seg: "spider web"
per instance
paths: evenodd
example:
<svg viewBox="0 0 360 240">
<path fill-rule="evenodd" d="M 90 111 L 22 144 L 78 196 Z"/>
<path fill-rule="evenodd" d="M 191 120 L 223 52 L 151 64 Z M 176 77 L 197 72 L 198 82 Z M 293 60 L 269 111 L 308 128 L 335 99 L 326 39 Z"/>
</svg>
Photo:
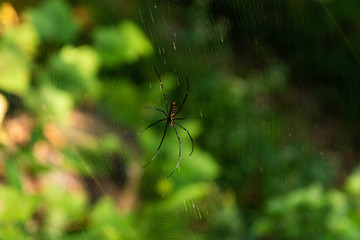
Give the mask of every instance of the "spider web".
<svg viewBox="0 0 360 240">
<path fill-rule="evenodd" d="M 45 2 L 16 0 L 3 5 L 1 13 L 0 80 L 0 122 L 3 126 L 0 132 L 3 188 L 0 192 L 0 224 L 0 238 L 14 239 L 310 239 L 357 239 L 360 221 L 350 214 L 357 209 L 359 172 L 353 170 L 356 165 L 359 107 L 357 95 L 360 57 L 358 51 L 356 27 L 358 3 L 335 1 L 253 1 L 248 0 L 172 1 L 77 1 L 55 0 Z M 190 131 L 195 143 L 194 153 L 190 156 L 192 144 L 185 130 L 177 128 L 181 142 L 181 161 L 178 168 L 170 178 L 166 178 L 176 166 L 179 154 L 179 143 L 173 127 L 168 127 L 164 141 L 153 163 L 143 168 L 154 156 L 162 138 L 166 121 L 161 122 L 134 137 L 137 132 L 164 116 L 161 112 L 143 107 L 158 108 L 167 112 L 155 67 L 159 70 L 169 108 L 174 100 L 180 106 L 185 94 L 188 77 L 190 89 L 188 97 L 178 117 L 185 117 L 179 123 Z M 20 210 L 10 211 L 13 202 L 17 202 Z M 340 226 L 335 219 L 347 222 Z"/>
</svg>

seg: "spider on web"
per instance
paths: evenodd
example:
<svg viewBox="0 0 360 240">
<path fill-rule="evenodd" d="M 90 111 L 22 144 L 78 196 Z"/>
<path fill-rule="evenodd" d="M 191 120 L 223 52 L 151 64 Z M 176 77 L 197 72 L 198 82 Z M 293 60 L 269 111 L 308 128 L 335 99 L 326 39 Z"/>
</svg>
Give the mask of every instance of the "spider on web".
<svg viewBox="0 0 360 240">
<path fill-rule="evenodd" d="M 176 125 L 183 129 L 185 131 L 186 131 L 189 136 L 192 143 L 192 148 L 191 152 L 189 156 L 193 153 L 194 147 L 194 143 L 192 138 L 189 132 L 186 128 L 174 121 L 177 120 L 182 120 L 186 119 L 184 117 L 180 118 L 175 118 L 182 108 L 187 98 L 189 89 L 189 82 L 187 77 L 186 76 L 187 84 L 187 88 L 186 92 L 185 97 L 180 107 L 179 107 L 176 112 L 176 102 L 172 101 L 170 108 L 168 108 L 167 99 L 165 94 L 163 85 L 160 74 L 159 73 L 156 67 L 154 67 L 160 81 L 160 83 L 162 91 L 164 98 L 166 109 L 166 111 L 163 110 L 158 108 L 146 107 L 145 108 L 156 110 L 162 112 L 165 116 L 165 118 L 163 118 L 151 124 L 147 127 L 141 131 L 134 135 L 135 136 L 139 134 L 158 123 L 166 120 L 166 123 L 164 133 L 158 148 L 155 154 L 151 160 L 144 167 L 144 168 L 147 166 L 154 160 L 160 149 L 166 134 L 168 126 L 169 127 L 173 127 L 177 136 L 179 144 L 179 158 L 176 166 L 174 170 L 166 177 L 168 178 L 173 174 L 178 167 L 181 159 L 181 141 L 177 130 L 175 126 Z"/>
</svg>

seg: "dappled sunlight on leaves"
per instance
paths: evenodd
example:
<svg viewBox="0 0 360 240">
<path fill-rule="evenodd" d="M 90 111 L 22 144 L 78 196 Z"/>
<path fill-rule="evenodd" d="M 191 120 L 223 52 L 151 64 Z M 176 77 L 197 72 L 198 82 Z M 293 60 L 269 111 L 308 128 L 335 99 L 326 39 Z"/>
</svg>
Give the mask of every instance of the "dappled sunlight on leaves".
<svg viewBox="0 0 360 240">
<path fill-rule="evenodd" d="M 0 89 L 14 94 L 23 95 L 28 89 L 30 81 L 30 71 L 28 63 L 23 57 L 23 56 L 16 51 L 12 49 L 3 47 L 2 48 L 0 44 L 0 79 L 1 77 L 0 85 Z"/>
</svg>

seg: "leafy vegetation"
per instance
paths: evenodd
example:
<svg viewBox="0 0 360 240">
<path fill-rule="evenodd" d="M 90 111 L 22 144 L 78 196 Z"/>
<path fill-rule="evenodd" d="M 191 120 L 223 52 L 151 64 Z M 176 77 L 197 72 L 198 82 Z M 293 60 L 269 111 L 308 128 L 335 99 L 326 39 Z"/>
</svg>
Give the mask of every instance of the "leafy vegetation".
<svg viewBox="0 0 360 240">
<path fill-rule="evenodd" d="M 187 1 L 174 3 L 145 2 L 113 2 L 52 0 L 46 1 L 20 1 L 0 3 L 0 239 L 273 239 L 357 239 L 359 235 L 360 172 L 358 168 L 359 100 L 357 96 L 359 69 L 359 34 L 356 30 L 358 19 L 356 2 L 335 0 L 328 2 L 271 0 L 263 5 L 258 1 Z M 160 152 L 148 167 L 142 168 L 153 156 L 162 136 L 165 123 L 156 125 L 134 138 L 135 133 L 161 117 L 161 113 L 143 107 L 165 108 L 154 66 L 159 69 L 169 101 L 182 102 L 186 89 L 185 77 L 189 78 L 190 90 L 188 99 L 180 115 L 187 117 L 182 122 L 195 140 L 195 150 L 190 158 L 191 144 L 186 131 L 179 131 L 182 142 L 182 159 L 179 170 L 170 178 L 165 178 L 175 167 L 179 153 L 177 135 L 169 129 Z"/>
</svg>

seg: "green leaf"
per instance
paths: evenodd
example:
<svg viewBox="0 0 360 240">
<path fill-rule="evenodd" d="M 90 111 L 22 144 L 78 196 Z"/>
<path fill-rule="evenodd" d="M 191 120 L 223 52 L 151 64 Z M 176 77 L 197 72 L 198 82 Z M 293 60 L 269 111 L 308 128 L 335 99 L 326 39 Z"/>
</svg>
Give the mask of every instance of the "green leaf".
<svg viewBox="0 0 360 240">
<path fill-rule="evenodd" d="M 54 86 L 71 93 L 75 98 L 79 99 L 81 98 L 95 96 L 99 89 L 99 84 L 96 77 L 99 69 L 99 60 L 95 51 L 89 46 L 82 46 L 78 47 L 66 46 L 60 50 L 59 54 L 52 57 L 49 61 L 46 74 L 48 79 Z"/>
<path fill-rule="evenodd" d="M 75 66 L 81 76 L 91 78 L 96 76 L 98 72 L 99 68 L 99 60 L 97 54 L 93 49 L 92 47 L 88 46 L 82 46 L 78 47 L 70 46 L 66 46 L 61 49 L 60 53 L 60 57 L 63 62 Z"/>
<path fill-rule="evenodd" d="M 346 191 L 360 198 L 360 168 L 357 168 L 347 179 L 345 185 Z"/>
<path fill-rule="evenodd" d="M 28 59 L 32 59 L 36 55 L 38 46 L 40 42 L 39 41 L 39 37 L 34 27 L 31 23 L 25 22 L 20 25 L 4 28 L 2 36 L 2 41 L 5 46 L 11 47 L 18 50 Z"/>
<path fill-rule="evenodd" d="M 27 91 L 29 84 L 30 79 L 30 75 L 29 68 L 27 62 L 22 55 L 17 51 L 13 49 L 7 47 L 1 46 L 0 49 L 0 89 L 1 89 L 7 92 L 19 95 L 23 94 Z"/>
<path fill-rule="evenodd" d="M 136 61 L 141 57 L 151 55 L 153 50 L 151 44 L 140 28 L 131 21 L 123 21 L 119 26 L 115 27 L 110 27 L 100 28 L 95 32 L 93 37 L 95 46 L 99 54 L 102 61 L 105 66 L 111 67 L 115 65 L 126 63 L 132 63 Z"/>
<path fill-rule="evenodd" d="M 24 101 L 27 106 L 38 114 L 43 121 L 53 121 L 61 123 L 66 122 L 72 109 L 74 105 L 74 100 L 71 95 L 67 92 L 58 89 L 53 86 L 46 81 L 46 75 L 44 75 L 45 80 L 43 80 L 44 84 L 37 90 L 33 90 L 33 92 L 25 97 Z"/>
<path fill-rule="evenodd" d="M 21 178 L 20 179 L 21 171 L 17 161 L 8 159 L 10 160 L 6 161 L 6 174 L 7 180 L 11 185 L 12 186 L 20 191 L 22 189 Z"/>
<path fill-rule="evenodd" d="M 58 44 L 63 44 L 71 42 L 76 38 L 78 31 L 78 27 L 72 18 L 71 13 L 71 8 L 65 1 L 61 0 L 52 0 L 48 1 L 44 1 L 42 5 L 35 9 L 31 9 L 29 12 L 30 17 L 39 34 L 43 40 L 47 41 L 51 41 Z"/>
<path fill-rule="evenodd" d="M 196 151 L 194 150 L 193 154 L 189 157 L 184 154 L 186 157 L 181 163 L 181 172 L 180 177 L 188 180 L 192 179 L 193 181 L 200 180 L 214 180 L 218 176 L 219 172 L 219 166 L 215 160 L 208 152 L 204 151 L 197 146 L 197 148 L 195 145 Z M 184 151 L 190 152 L 190 146 Z"/>
<path fill-rule="evenodd" d="M 36 197 L 32 196 L 23 195 L 20 191 L 15 190 L 15 189 L 10 187 L 2 186 L 0 189 L 0 223 L 6 223 L 21 222 L 25 223 L 26 221 L 32 217 L 36 209 L 37 203 L 38 201 Z"/>
<path fill-rule="evenodd" d="M 91 214 L 92 224 L 93 228 L 98 232 L 100 232 L 104 239 L 116 240 L 121 239 L 139 239 L 134 237 L 138 235 L 138 234 L 132 223 L 133 216 L 130 214 L 120 214 L 117 210 L 115 204 L 110 200 L 104 198 L 98 201 Z"/>
<path fill-rule="evenodd" d="M 164 211 L 173 211 L 180 208 L 183 209 L 184 207 L 184 203 L 190 203 L 193 201 L 195 201 L 205 197 L 209 194 L 213 186 L 211 183 L 205 183 L 199 182 L 201 183 L 196 183 L 189 185 L 186 186 L 180 189 L 175 192 L 165 200 L 160 203 L 162 204 L 156 207 Z"/>
<path fill-rule="evenodd" d="M 50 182 L 51 185 L 44 190 L 42 194 L 42 200 L 47 209 L 46 219 L 44 229 L 51 237 L 57 237 L 61 235 L 66 226 L 72 225 L 68 223 L 75 222 L 73 223 L 80 222 L 84 217 L 84 213 L 86 205 L 86 197 L 81 194 L 74 194 L 74 192 L 70 192 L 58 187 L 54 182 Z"/>
</svg>

